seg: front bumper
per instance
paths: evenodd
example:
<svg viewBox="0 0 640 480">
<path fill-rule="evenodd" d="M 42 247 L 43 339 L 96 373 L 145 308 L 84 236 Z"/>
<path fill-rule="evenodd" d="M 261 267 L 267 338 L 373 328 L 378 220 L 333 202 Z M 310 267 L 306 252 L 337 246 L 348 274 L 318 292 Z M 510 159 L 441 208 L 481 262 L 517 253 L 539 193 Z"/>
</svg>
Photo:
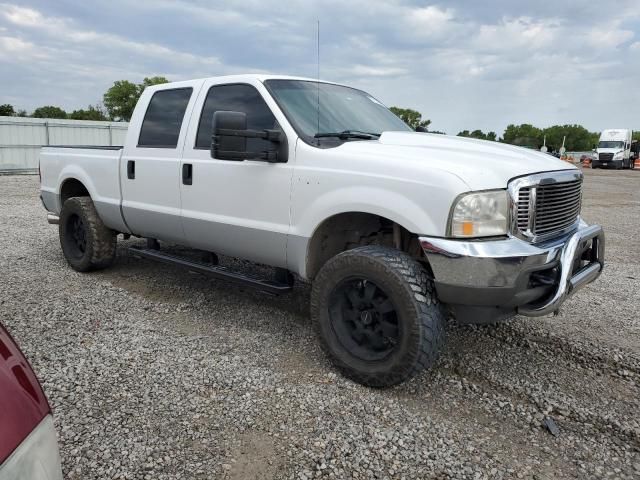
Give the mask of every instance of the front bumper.
<svg viewBox="0 0 640 480">
<path fill-rule="evenodd" d="M 592 168 L 622 168 L 624 164 L 624 161 L 620 159 L 621 160 L 592 160 Z"/>
<path fill-rule="evenodd" d="M 516 238 L 510 238 L 495 240 L 467 241 L 427 237 L 420 237 L 420 243 L 433 271 L 437 293 L 441 301 L 449 304 L 463 316 L 488 316 L 487 320 L 508 317 L 517 313 L 528 316 L 541 316 L 556 312 L 567 297 L 599 276 L 604 265 L 604 232 L 599 225 L 589 226 L 581 221 L 577 230 L 565 236 L 538 244 L 532 244 Z"/>
</svg>

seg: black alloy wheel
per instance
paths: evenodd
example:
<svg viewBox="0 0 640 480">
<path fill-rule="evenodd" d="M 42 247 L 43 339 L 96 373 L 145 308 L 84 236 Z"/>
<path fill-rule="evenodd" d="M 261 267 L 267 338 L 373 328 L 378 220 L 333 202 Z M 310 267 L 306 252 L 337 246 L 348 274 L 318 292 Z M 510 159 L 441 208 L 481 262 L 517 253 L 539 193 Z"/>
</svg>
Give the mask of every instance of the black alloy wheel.
<svg viewBox="0 0 640 480">
<path fill-rule="evenodd" d="M 381 360 L 390 354 L 397 344 L 400 335 L 398 317 L 395 306 L 388 296 L 380 287 L 370 280 L 363 278 L 351 278 L 343 281 L 335 287 L 330 296 L 329 313 L 331 324 L 344 348 L 360 359 L 367 361 Z"/>
<path fill-rule="evenodd" d="M 87 242 L 87 234 L 84 222 L 80 216 L 72 213 L 67 220 L 65 241 L 67 248 L 67 252 L 72 256 L 76 258 L 82 258 L 86 252 Z"/>
</svg>

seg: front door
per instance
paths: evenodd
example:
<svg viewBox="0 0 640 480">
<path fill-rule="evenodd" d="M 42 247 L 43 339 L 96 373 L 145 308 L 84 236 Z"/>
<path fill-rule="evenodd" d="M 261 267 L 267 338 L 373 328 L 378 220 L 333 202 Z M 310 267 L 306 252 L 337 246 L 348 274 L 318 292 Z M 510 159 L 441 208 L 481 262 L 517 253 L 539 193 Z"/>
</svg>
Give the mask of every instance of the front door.
<svg viewBox="0 0 640 480">
<path fill-rule="evenodd" d="M 264 88 L 261 83 L 222 84 L 210 79 L 203 87 L 195 107 L 196 111 L 203 112 L 197 128 L 191 127 L 183 152 L 183 168 L 190 173 L 188 181 L 181 184 L 182 222 L 187 242 L 191 247 L 242 258 L 275 266 L 286 267 L 286 246 L 289 227 L 289 206 L 291 182 L 295 150 L 289 141 L 289 159 L 287 163 L 271 163 L 255 160 L 233 161 L 211 158 L 212 115 L 218 110 L 244 112 L 247 117 L 247 128 L 256 130 L 280 128 L 281 123 L 274 114 L 281 115 L 277 110 L 270 108 L 267 101 L 273 105 L 273 100 L 260 94 Z M 262 139 L 247 139 L 247 151 L 260 151 L 269 148 Z M 292 134 L 285 132 L 290 139 Z"/>
</svg>

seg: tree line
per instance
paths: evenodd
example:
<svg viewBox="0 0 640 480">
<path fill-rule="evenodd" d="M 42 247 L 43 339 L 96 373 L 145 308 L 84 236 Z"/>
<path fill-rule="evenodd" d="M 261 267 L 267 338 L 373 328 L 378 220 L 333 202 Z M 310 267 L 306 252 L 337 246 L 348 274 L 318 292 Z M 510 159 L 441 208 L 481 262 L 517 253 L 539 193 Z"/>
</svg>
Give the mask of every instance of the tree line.
<svg viewBox="0 0 640 480">
<path fill-rule="evenodd" d="M 594 148 L 599 140 L 600 132 L 591 132 L 582 126 L 576 124 L 556 125 L 545 128 L 539 128 L 529 124 L 509 124 L 500 138 L 492 131 L 485 133 L 479 129 L 471 131 L 467 130 L 460 131 L 457 136 L 507 143 L 534 149 L 539 149 L 546 144 L 549 152 L 559 150 L 563 143 L 563 137 L 565 141 L 564 145 L 567 151 L 588 151 Z M 431 124 L 431 120 L 423 120 L 420 112 L 408 108 L 390 107 L 391 110 L 413 129 L 420 127 L 428 128 Z M 640 141 L 640 131 L 633 131 L 633 140 Z M 430 133 L 444 133 L 436 131 L 429 130 Z"/>
<path fill-rule="evenodd" d="M 147 86 L 168 83 L 167 79 L 161 76 L 145 77 L 142 82 L 137 84 L 126 80 L 117 81 L 104 93 L 102 105 L 98 104 L 67 112 L 59 106 L 49 105 L 39 107 L 29 114 L 26 110 L 15 109 L 13 105 L 9 104 L 0 105 L 0 116 L 30 117 L 37 118 L 87 120 L 110 121 L 129 121 L 139 97 Z"/>
<path fill-rule="evenodd" d="M 169 82 L 162 76 L 144 77 L 142 82 L 137 84 L 127 80 L 118 80 L 104 93 L 102 103 L 67 112 L 58 106 L 48 105 L 37 108 L 30 114 L 23 110 L 16 110 L 13 105 L 8 104 L 0 105 L 0 116 L 10 116 L 59 119 L 129 121 L 139 97 L 146 87 Z M 500 138 L 493 130 L 486 133 L 478 129 L 472 131 L 466 130 L 460 131 L 457 136 L 500 142 L 531 148 L 538 149 L 546 142 L 549 151 L 559 150 L 565 137 L 565 148 L 570 151 L 590 151 L 598 142 L 600 132 L 591 132 L 580 125 L 556 125 L 545 128 L 539 128 L 529 124 L 509 124 Z M 393 106 L 389 109 L 412 128 L 435 133 L 444 134 L 445 132 L 430 129 L 432 121 L 424 118 L 418 110 Z M 634 132 L 633 136 L 635 140 L 640 140 L 640 132 Z"/>
</svg>

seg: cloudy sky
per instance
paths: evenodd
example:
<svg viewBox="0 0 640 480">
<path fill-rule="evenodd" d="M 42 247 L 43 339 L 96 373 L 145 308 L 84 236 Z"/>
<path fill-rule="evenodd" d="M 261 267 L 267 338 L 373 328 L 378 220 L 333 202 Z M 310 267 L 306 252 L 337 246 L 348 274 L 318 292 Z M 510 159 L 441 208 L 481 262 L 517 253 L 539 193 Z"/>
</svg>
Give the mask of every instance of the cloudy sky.
<svg viewBox="0 0 640 480">
<path fill-rule="evenodd" d="M 388 0 L 277 0 L 209 1 L 187 0 L 18 0 L 0 5 L 0 102 L 29 110 L 50 103 L 70 110 L 99 102 L 105 90 L 118 78 L 140 82 L 144 76 L 163 75 L 174 80 L 234 73 L 263 72 L 316 76 L 316 20 L 321 20 L 321 78 L 364 88 L 388 105 L 416 108 L 433 121 L 432 127 L 453 134 L 464 129 L 493 130 L 501 134 L 508 123 L 533 123 L 541 127 L 559 123 L 579 123 L 592 130 L 621 126 L 640 129 L 640 10 L 639 0 L 507 0 L 420 2 Z"/>
</svg>

